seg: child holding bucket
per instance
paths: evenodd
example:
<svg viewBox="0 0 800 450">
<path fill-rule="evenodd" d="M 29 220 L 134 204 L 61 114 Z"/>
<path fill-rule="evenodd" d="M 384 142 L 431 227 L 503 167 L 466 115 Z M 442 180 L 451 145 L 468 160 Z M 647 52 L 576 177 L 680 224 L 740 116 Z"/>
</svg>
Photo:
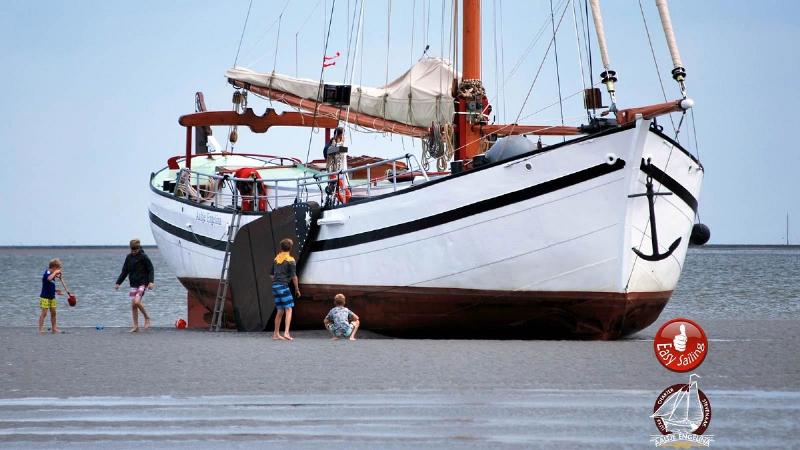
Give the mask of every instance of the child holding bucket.
<svg viewBox="0 0 800 450">
<path fill-rule="evenodd" d="M 41 310 L 38 322 L 38 327 L 40 335 L 44 333 L 44 321 L 49 309 L 51 321 L 51 329 L 52 333 L 61 333 L 57 326 L 57 321 L 56 306 L 57 308 L 56 294 L 62 295 L 62 291 L 56 288 L 55 279 L 60 277 L 62 272 L 62 263 L 58 258 L 50 260 L 48 267 L 44 272 L 42 276 L 42 286 L 40 294 L 40 306 Z"/>
</svg>

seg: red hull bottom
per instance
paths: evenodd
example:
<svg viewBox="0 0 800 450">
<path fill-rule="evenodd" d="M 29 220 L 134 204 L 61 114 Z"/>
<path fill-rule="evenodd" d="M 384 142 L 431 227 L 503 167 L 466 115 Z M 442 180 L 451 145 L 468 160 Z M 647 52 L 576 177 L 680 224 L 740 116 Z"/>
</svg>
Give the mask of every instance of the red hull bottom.
<svg viewBox="0 0 800 450">
<path fill-rule="evenodd" d="M 640 331 L 655 321 L 671 296 L 672 291 L 639 293 L 560 292 L 515 292 L 435 288 L 406 288 L 363 286 L 310 285 L 302 284 L 301 288 L 303 295 L 296 303 L 293 313 L 292 328 L 297 329 L 321 329 L 323 319 L 333 305 L 332 299 L 338 292 L 347 295 L 347 306 L 361 317 L 362 328 L 390 336 L 420 338 L 590 339 L 615 339 Z M 189 326 L 193 328 L 209 328 L 218 282 L 214 280 L 185 278 L 180 280 L 188 290 Z M 226 328 L 234 328 L 232 307 L 228 299 L 225 311 Z M 272 320 L 267 329 L 272 329 Z"/>
</svg>

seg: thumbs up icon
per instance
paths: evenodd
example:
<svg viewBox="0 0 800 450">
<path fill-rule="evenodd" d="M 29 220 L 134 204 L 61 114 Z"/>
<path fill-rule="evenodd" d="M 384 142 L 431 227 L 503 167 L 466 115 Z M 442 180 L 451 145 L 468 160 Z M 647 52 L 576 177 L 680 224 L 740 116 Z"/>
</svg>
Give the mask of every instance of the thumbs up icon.
<svg viewBox="0 0 800 450">
<path fill-rule="evenodd" d="M 676 335 L 673 340 L 673 344 L 675 349 L 680 352 L 684 352 L 686 348 L 687 338 L 685 325 L 681 323 L 680 328 L 680 334 Z"/>
</svg>

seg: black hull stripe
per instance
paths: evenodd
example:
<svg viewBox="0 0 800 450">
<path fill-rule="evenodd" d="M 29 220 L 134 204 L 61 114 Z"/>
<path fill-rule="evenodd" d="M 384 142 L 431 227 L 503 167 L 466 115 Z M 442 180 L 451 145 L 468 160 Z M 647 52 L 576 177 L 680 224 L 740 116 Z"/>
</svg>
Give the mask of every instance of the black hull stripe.
<svg viewBox="0 0 800 450">
<path fill-rule="evenodd" d="M 151 222 L 165 231 L 186 241 L 194 243 L 220 251 L 225 251 L 227 242 L 199 235 L 171 224 L 158 217 L 151 212 L 149 214 Z"/>
<path fill-rule="evenodd" d="M 311 242 L 311 251 L 321 251 L 337 249 L 389 238 L 441 225 L 488 211 L 510 205 L 559 190 L 624 169 L 625 160 L 618 159 L 614 164 L 601 164 L 555 179 L 533 186 L 485 200 L 431 216 L 400 224 L 343 237 Z"/>
<path fill-rule="evenodd" d="M 650 176 L 680 198 L 696 213 L 698 206 L 698 201 L 684 186 L 654 165 L 646 165 L 643 159 L 640 167 L 641 171 Z"/>
</svg>

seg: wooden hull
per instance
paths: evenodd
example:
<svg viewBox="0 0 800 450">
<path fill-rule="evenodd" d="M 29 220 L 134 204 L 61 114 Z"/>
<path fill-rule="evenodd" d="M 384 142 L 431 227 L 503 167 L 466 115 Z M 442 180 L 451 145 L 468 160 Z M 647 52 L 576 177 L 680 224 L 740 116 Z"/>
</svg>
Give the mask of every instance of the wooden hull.
<svg viewBox="0 0 800 450">
<path fill-rule="evenodd" d="M 332 306 L 332 298 L 336 293 L 348 292 L 348 306 L 362 318 L 362 328 L 390 336 L 436 338 L 513 338 L 536 339 L 615 339 L 629 335 L 646 327 L 655 321 L 669 299 L 671 292 L 614 293 L 602 292 L 524 292 L 490 291 L 459 289 L 359 286 L 303 285 L 303 296 L 297 300 L 293 313 L 293 329 L 322 329 L 322 320 Z M 218 281 L 210 279 L 180 279 L 189 291 L 189 327 L 204 328 L 209 326 Z M 233 311 L 228 303 L 226 311 Z M 267 329 L 273 329 L 271 320 Z"/>
</svg>

